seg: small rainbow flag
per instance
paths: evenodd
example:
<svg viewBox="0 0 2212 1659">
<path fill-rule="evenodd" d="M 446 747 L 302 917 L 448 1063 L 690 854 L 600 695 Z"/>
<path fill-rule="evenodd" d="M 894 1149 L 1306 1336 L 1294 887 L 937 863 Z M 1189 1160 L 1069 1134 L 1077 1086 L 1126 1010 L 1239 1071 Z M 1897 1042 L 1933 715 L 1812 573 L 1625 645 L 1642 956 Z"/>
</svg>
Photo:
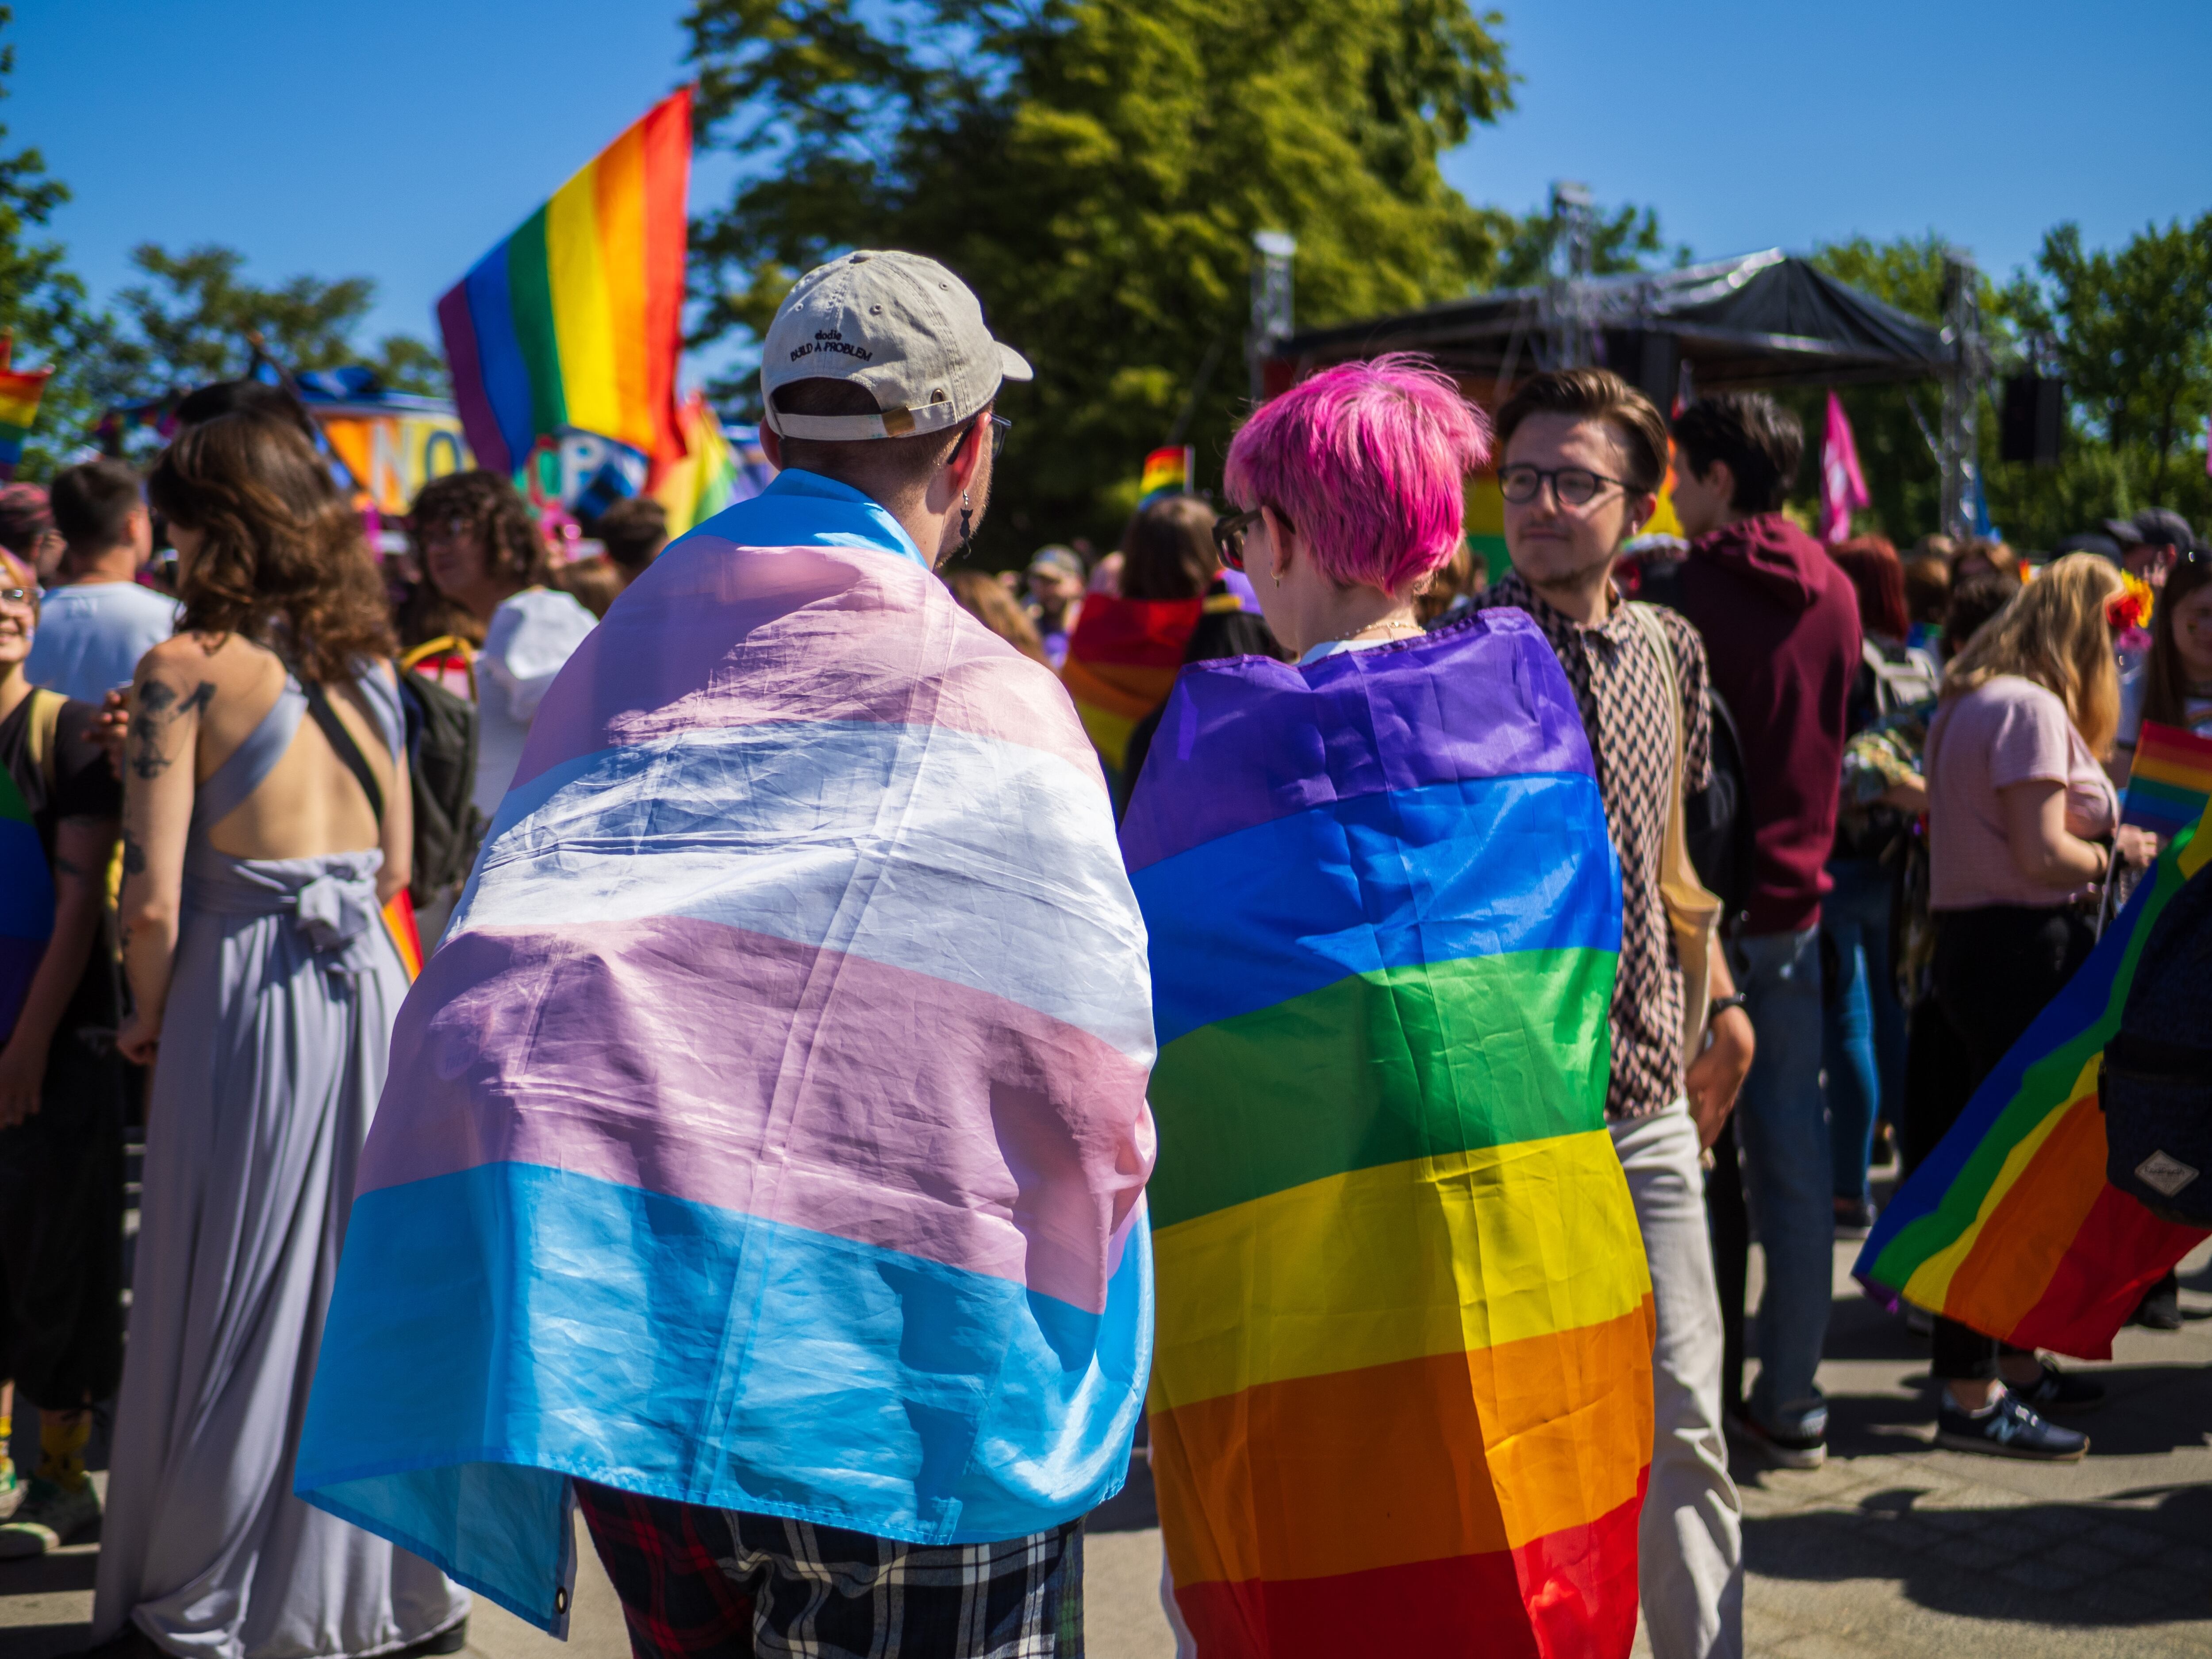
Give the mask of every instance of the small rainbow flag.
<svg viewBox="0 0 2212 1659">
<path fill-rule="evenodd" d="M 1165 701 L 1182 665 L 1183 650 L 1205 610 L 1205 600 L 1133 600 L 1106 592 L 1085 597 L 1060 674 L 1085 731 L 1111 773 L 1117 776 L 1123 766 L 1129 738 L 1138 723 Z"/>
<path fill-rule="evenodd" d="M 665 466 L 649 493 L 666 508 L 668 533 L 672 541 L 740 498 L 738 466 L 716 415 L 702 393 L 693 392 L 678 411 L 678 428 L 684 444 L 685 455 Z"/>
<path fill-rule="evenodd" d="M 1559 661 L 1524 615 L 1495 610 L 1419 640 L 1297 666 L 1252 656 L 1184 668 L 1121 830 L 1148 936 L 1158 1058 L 1150 1083 L 1160 1152 L 1148 1196 L 1157 1263 L 1156 1349 L 1148 1403 L 1159 1510 L 1176 1602 L 1203 1659 L 1484 1653 L 1626 1659 L 1637 1625 L 1638 1528 L 1653 1435 L 1651 1287 L 1632 1200 L 1603 1116 L 1622 890 L 1588 746 Z"/>
<path fill-rule="evenodd" d="M 1188 492 L 1195 471 L 1195 451 L 1193 446 L 1158 447 L 1146 457 L 1139 483 L 1139 506 L 1159 495 Z"/>
<path fill-rule="evenodd" d="M 567 183 L 440 300 L 436 308 L 464 432 L 480 466 L 506 474 L 521 466 L 538 441 L 572 427 L 616 440 L 663 462 L 683 455 L 674 397 L 684 278 L 691 93 L 686 87 L 662 100 Z"/>
<path fill-rule="evenodd" d="M 23 446 L 35 422 L 41 398 L 52 369 L 27 372 L 7 369 L 7 343 L 0 339 L 0 482 L 11 481 L 21 459 Z"/>
<path fill-rule="evenodd" d="M 383 908 L 382 919 L 411 983 L 420 975 L 424 958 L 416 915 L 410 893 L 403 888 Z"/>
<path fill-rule="evenodd" d="M 2129 778 L 2122 821 L 2169 837 L 2197 823 L 2212 801 L 2212 739 L 2179 728 L 2146 720 L 2142 726 Z"/>
<path fill-rule="evenodd" d="M 1883 1211 L 1853 1270 L 1869 1291 L 1883 1301 L 1904 1300 L 2021 1347 L 2042 1347 L 2092 1360 L 2110 1358 L 2112 1339 L 2148 1288 L 2207 1235 L 2161 1219 L 2106 1180 L 2108 1150 L 2098 1086 L 2105 1046 L 2118 1029 L 2139 956 L 2160 915 L 2183 885 L 2212 860 L 2212 815 L 2178 836 L 2088 958 L 1979 1088 L 1956 1124 Z"/>
</svg>

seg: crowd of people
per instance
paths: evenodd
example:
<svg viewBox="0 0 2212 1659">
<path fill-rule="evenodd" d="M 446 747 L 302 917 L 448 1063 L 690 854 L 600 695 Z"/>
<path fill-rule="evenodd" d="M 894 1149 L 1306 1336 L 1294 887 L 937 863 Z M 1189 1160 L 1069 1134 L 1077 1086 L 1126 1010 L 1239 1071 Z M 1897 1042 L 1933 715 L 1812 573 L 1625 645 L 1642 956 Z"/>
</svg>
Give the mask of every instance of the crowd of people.
<svg viewBox="0 0 2212 1659">
<path fill-rule="evenodd" d="M 96 1411 L 114 1413 L 93 1638 L 101 1652 L 260 1659 L 458 1652 L 477 1568 L 465 1517 L 443 1544 L 294 1485 L 320 1352 L 350 1309 L 339 1263 L 387 1076 L 430 1062 L 392 1049 L 410 975 L 389 917 L 404 895 L 426 956 L 471 937 L 471 866 L 567 856 L 535 819 L 550 787 L 591 788 L 532 747 L 549 698 L 601 711 L 611 745 L 800 718 L 1007 740 L 1035 757 L 1081 746 L 1103 812 L 1161 818 L 1154 755 L 1200 740 L 1190 665 L 1268 659 L 1291 688 L 1346 653 L 1443 673 L 1452 642 L 1533 623 L 1577 715 L 1620 883 L 1604 1073 L 1587 1106 L 1616 1153 L 1650 1276 L 1651 1430 L 1635 1570 L 1656 1654 L 1740 1654 L 1743 1552 L 1730 1449 L 1802 1470 L 1828 1452 L 1820 1387 L 1836 1239 L 1867 1232 L 1885 1145 L 1909 1172 L 2093 947 L 2101 907 L 2159 848 L 2118 807 L 2143 721 L 2212 734 L 2212 554 L 2175 514 L 2148 509 L 2035 556 L 1985 540 L 1817 540 L 1784 508 L 1804 458 L 1797 421 L 1765 395 L 1707 394 L 1668 416 L 1603 368 L 1536 374 L 1486 415 L 1425 364 L 1396 357 L 1333 370 L 1264 405 L 1231 450 L 1221 509 L 1185 493 L 1143 502 L 1111 554 L 1055 543 L 1006 578 L 963 562 L 999 459 L 998 387 L 1029 374 L 948 271 L 902 255 L 803 282 L 776 327 L 867 334 L 876 351 L 763 374 L 773 484 L 667 554 L 665 515 L 641 498 L 601 516 L 589 558 L 556 563 L 538 506 L 488 471 L 438 477 L 411 503 L 406 552 L 378 562 L 300 407 L 276 388 L 234 382 L 195 392 L 150 476 L 100 459 L 0 493 L 0 830 L 15 821 L 0 972 L 0 1376 L 38 1431 L 36 1462 L 0 1468 L 0 1560 L 58 1547 L 100 1518 L 85 1461 Z M 957 1654 L 1079 1650 L 1081 1509 L 1099 1490 L 1063 1469 L 1135 1432 L 1149 1338 L 1108 1352 L 1115 1301 L 1048 1337 L 1086 1389 L 1009 1398 L 981 1430 L 947 1388 L 848 1502 L 792 1473 L 817 1453 L 750 1429 L 738 1488 L 563 1462 L 644 1656 L 730 1650 Z M 1144 1098 L 1086 1081 L 1078 1051 L 1125 1063 L 1082 1018 L 1097 961 L 1003 938 L 1012 966 L 969 963 L 1015 1026 L 1041 1008 L 1061 1022 L 1016 1055 L 952 1029 L 976 1098 L 908 1100 L 884 1079 L 902 1055 L 840 1056 L 813 1069 L 903 1103 L 891 1121 L 852 1118 L 838 1153 L 864 1180 L 928 1193 L 931 1238 L 993 1229 L 1070 1253 L 1083 1284 L 1115 1284 L 1154 1148 Z M 1998 1456 L 2078 1459 L 2097 1382 L 1948 1321 L 1925 1317 L 1938 1444 Z M 1104 830 L 917 801 L 902 762 L 882 761 L 879 819 L 854 842 L 944 834 L 992 870 L 1067 880 Z M 603 666 L 562 677 L 597 632 L 677 601 L 702 626 L 778 643 L 691 673 L 678 661 L 617 708 Z M 1050 1528 L 981 1537 L 908 1516 L 944 1470 L 933 1412 Z M 1441 697 L 1389 730 L 1284 729 L 1279 767 L 1474 741 Z M 702 575 L 702 562 L 814 548 L 856 571 L 794 600 Z M 978 1109 L 1006 1178 L 884 1174 Z M 532 1009 L 456 969 L 416 982 L 424 1019 L 531 1022 Z M 852 660 L 855 593 L 876 580 L 916 631 L 915 663 Z M 590 843 L 594 893 L 620 892 L 670 828 L 647 813 Z M 1507 568 L 1485 572 L 1462 534 L 1465 475 L 1487 467 L 1503 495 Z M 1163 1590 L 1185 1651 L 1237 1650 L 1201 1584 Z M 699 823 L 755 810 L 745 789 L 799 787 L 731 762 L 685 809 Z M 947 600 L 1022 672 L 946 667 Z M 136 1121 L 146 1143 L 125 1337 L 124 1140 Z M 1105 1220 L 1048 1226 L 1024 1208 L 1042 1180 L 1080 1188 Z M 629 1077 L 641 1168 L 658 1113 L 695 1112 L 645 1068 Z M 873 1246 L 891 1200 L 853 1197 L 817 1225 Z M 784 799 L 778 855 L 847 843 Z M 453 1049 L 446 1066 L 486 1101 L 527 1091 Z M 457 1372 L 447 1382 L 489 1426 L 507 1381 Z M 838 912 L 806 948 L 866 954 L 866 919 Z M 755 1018 L 740 988 L 704 984 L 697 1005 L 726 1024 Z M 1119 869 L 1085 890 L 1143 935 Z M 2139 1323 L 2179 1328 L 2172 1279 L 2145 1297 Z M 1668 473 L 1680 539 L 1644 536 Z M 907 387 L 918 362 L 954 365 L 954 395 Z M 799 896 L 750 932 L 800 939 Z M 1758 1241 L 1765 1291 L 1747 1319 L 1747 1247 Z M 1221 1306 L 1224 1342 L 1261 1316 Z M 902 304 L 920 282 L 963 303 Z M 749 712 L 716 712 L 735 674 Z"/>
</svg>

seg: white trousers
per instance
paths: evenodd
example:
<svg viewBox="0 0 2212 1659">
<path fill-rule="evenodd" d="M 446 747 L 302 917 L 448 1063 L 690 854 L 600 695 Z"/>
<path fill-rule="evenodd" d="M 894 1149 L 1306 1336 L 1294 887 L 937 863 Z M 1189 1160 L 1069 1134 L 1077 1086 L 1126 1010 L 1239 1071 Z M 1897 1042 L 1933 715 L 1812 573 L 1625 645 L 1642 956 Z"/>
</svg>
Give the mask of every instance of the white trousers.
<svg viewBox="0 0 2212 1659">
<path fill-rule="evenodd" d="M 1656 1329 L 1654 1354 L 1655 1437 L 1648 1488 L 1639 1526 L 1639 1589 L 1645 1627 L 1655 1659 L 1739 1659 L 1742 1652 L 1741 1500 L 1729 1473 L 1721 1405 L 1723 1334 L 1706 1216 L 1698 1133 L 1683 1101 L 1660 1113 L 1609 1126 L 1635 1206 L 1654 1286 Z"/>
</svg>

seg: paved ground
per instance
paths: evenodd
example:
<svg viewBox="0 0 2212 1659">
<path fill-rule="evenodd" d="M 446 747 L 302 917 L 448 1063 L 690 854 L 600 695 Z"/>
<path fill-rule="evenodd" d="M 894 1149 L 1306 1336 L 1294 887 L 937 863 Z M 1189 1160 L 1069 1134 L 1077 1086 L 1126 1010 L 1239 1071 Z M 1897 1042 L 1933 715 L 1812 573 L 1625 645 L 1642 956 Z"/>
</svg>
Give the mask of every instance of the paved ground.
<svg viewBox="0 0 2212 1659">
<path fill-rule="evenodd" d="M 2094 1368 L 2112 1390 L 2109 1405 L 2081 1425 L 2094 1436 L 2090 1458 L 2075 1467 L 2020 1464 L 1933 1450 L 1924 1346 L 1858 1295 L 1845 1275 L 1852 1249 L 1838 1246 L 1836 1310 L 1821 1382 L 1832 1399 L 1833 1456 L 1827 1469 L 1810 1474 L 1739 1468 L 1747 1514 L 1747 1648 L 1758 1659 L 1957 1659 L 1989 1653 L 2015 1659 L 2212 1656 L 2212 1316 L 2180 1334 L 2123 1333 L 2113 1364 Z M 1095 1517 L 1087 1545 L 1088 1647 L 1094 1659 L 1170 1659 L 1173 1646 L 1156 1599 L 1160 1545 L 1148 1482 L 1140 1468 L 1129 1490 Z M 39 1562 L 0 1564 L 0 1659 L 50 1659 L 85 1643 L 98 1544 L 92 1540 Z M 620 1612 L 587 1545 L 566 1649 L 481 1601 L 471 1622 L 471 1648 L 483 1659 L 625 1659 Z M 2185 1304 L 2212 1315 L 2212 1243 L 2185 1264 Z"/>
</svg>

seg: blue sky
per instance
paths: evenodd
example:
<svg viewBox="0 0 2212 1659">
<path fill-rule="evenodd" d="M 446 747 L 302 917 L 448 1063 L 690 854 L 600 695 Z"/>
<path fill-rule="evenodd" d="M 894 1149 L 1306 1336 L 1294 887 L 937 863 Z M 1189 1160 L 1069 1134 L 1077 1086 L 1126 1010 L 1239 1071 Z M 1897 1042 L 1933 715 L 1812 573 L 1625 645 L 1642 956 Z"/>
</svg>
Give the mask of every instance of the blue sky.
<svg viewBox="0 0 2212 1659">
<path fill-rule="evenodd" d="M 2118 241 L 2145 222 L 2212 210 L 2212 146 L 2203 118 L 2212 18 L 2208 0 L 2129 0 L 2091 9 L 2040 0 L 1880 0 L 1848 5 L 1715 0 L 1691 8 L 1616 0 L 1548 0 L 1504 8 L 1519 107 L 1448 161 L 1447 175 L 1473 198 L 1522 210 L 1542 202 L 1554 177 L 1585 179 L 1601 202 L 1656 205 L 1666 234 L 1703 256 L 1939 228 L 1999 274 L 2031 259 L 2046 227 L 2072 217 L 2094 246 Z M 36 143 L 76 196 L 56 225 L 96 294 L 129 282 L 128 251 L 142 240 L 235 246 L 257 278 L 369 274 L 380 290 L 369 331 L 433 335 L 434 298 L 573 169 L 683 76 L 678 0 L 381 0 L 362 6 L 276 0 L 16 0 L 15 96 L 0 108 L 12 144 Z M 694 163 L 693 210 L 726 192 L 730 164 L 708 155 Z"/>
</svg>

